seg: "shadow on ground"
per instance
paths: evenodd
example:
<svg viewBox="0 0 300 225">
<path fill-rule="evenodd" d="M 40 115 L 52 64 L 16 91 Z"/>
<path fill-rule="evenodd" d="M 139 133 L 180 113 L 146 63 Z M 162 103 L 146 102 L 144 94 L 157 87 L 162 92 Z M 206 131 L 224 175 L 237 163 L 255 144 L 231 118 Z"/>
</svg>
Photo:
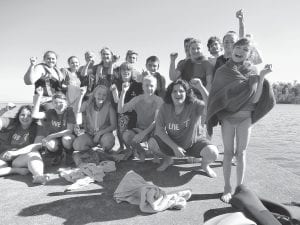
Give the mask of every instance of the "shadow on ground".
<svg viewBox="0 0 300 225">
<path fill-rule="evenodd" d="M 142 213 L 136 205 L 131 205 L 127 203 L 122 203 L 118 204 L 113 198 L 113 194 L 121 180 L 128 171 L 132 170 L 141 175 L 146 181 L 150 181 L 154 184 L 160 187 L 174 187 L 181 186 L 187 183 L 196 175 L 206 175 L 200 171 L 200 164 L 186 164 L 186 161 L 182 160 L 176 160 L 175 165 L 170 167 L 165 172 L 154 172 L 158 166 L 150 161 L 142 163 L 135 161 L 130 161 L 122 162 L 117 165 L 117 172 L 107 173 L 103 182 L 99 183 L 100 187 L 92 190 L 87 190 L 81 189 L 70 192 L 56 192 L 48 193 L 47 196 L 56 200 L 41 204 L 32 205 L 21 210 L 18 215 L 24 217 L 28 217 L 48 214 L 56 217 L 65 218 L 64 225 L 78 224 L 82 225 L 87 223 L 100 222 L 119 220 L 139 216 L 148 216 L 149 214 Z M 197 201 L 221 197 L 219 192 L 218 194 L 193 195 L 190 201 Z M 58 178 L 51 181 L 48 185 L 64 185 L 67 183 L 62 178 Z"/>
</svg>

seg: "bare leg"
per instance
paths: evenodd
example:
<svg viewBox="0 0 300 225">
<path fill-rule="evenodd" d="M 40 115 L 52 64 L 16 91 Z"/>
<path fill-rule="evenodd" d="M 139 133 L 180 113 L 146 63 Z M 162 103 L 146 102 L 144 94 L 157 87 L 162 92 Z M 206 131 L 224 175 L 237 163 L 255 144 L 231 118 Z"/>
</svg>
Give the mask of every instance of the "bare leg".
<svg viewBox="0 0 300 225">
<path fill-rule="evenodd" d="M 224 120 L 221 127 L 223 143 L 224 147 L 223 171 L 224 181 L 224 192 L 221 198 L 221 200 L 227 203 L 231 200 L 232 194 L 232 188 L 230 183 L 231 169 L 231 165 L 232 159 L 234 152 L 234 144 L 235 130 L 234 126 L 229 123 L 228 121 Z"/>
<path fill-rule="evenodd" d="M 161 152 L 157 143 L 155 139 L 154 138 L 150 138 L 148 142 L 149 147 L 150 151 L 152 151 L 154 155 L 156 155 L 162 158 L 163 160 L 162 164 L 157 168 L 157 171 L 162 171 L 166 170 L 169 166 L 173 164 L 173 160 L 171 156 L 168 156 Z"/>
<path fill-rule="evenodd" d="M 251 118 L 248 118 L 239 124 L 237 128 L 236 139 L 236 153 L 237 165 L 236 169 L 237 177 L 237 185 L 243 184 L 246 167 L 246 149 L 248 145 L 251 133 Z"/>
<path fill-rule="evenodd" d="M 212 163 L 217 159 L 218 155 L 218 150 L 216 146 L 212 145 L 208 145 L 203 149 L 202 150 L 200 154 L 202 158 L 202 166 L 201 164 L 202 169 L 206 172 L 208 176 L 214 178 L 217 176 L 215 172 L 213 171 L 209 165 Z"/>
</svg>

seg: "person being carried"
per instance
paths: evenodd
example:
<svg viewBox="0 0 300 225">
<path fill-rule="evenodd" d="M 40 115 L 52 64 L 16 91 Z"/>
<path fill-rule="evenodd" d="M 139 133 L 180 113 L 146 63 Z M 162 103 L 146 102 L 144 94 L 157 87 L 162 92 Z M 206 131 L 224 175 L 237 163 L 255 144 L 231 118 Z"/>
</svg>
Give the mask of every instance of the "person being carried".
<svg viewBox="0 0 300 225">
<path fill-rule="evenodd" d="M 163 163 L 156 169 L 159 171 L 163 171 L 173 164 L 173 156 L 181 158 L 187 156 L 193 156 L 198 158 L 202 157 L 202 169 L 206 172 L 209 177 L 216 177 L 215 172 L 210 168 L 210 164 L 216 160 L 218 156 L 218 148 L 205 138 L 205 131 L 201 124 L 201 119 L 205 106 L 204 102 L 195 97 L 191 88 L 187 81 L 179 79 L 170 84 L 167 89 L 166 96 L 156 119 L 156 123 L 155 136 L 149 140 L 149 149 L 157 155 L 163 158 Z M 191 80 L 191 84 L 201 92 L 205 101 L 207 100 L 208 93 L 199 78 L 195 78 Z"/>
<path fill-rule="evenodd" d="M 75 138 L 73 133 L 74 129 L 74 126 L 76 122 L 74 113 L 72 108 L 68 107 L 66 95 L 61 92 L 57 92 L 52 98 L 52 103 L 55 109 L 50 109 L 45 112 L 39 111 L 42 95 L 43 97 L 43 88 L 39 87 L 36 90 L 37 95 L 38 95 L 36 103 L 35 103 L 32 116 L 37 119 L 43 119 L 43 132 L 41 132 L 37 138 L 42 144 L 45 149 L 50 156 L 52 156 L 52 160 L 51 164 L 56 165 L 60 164 L 63 158 L 64 154 L 66 154 L 66 165 L 73 165 L 72 156 L 73 150 L 72 145 Z"/>
<path fill-rule="evenodd" d="M 221 200 L 228 203 L 232 196 L 232 188 L 230 183 L 231 167 L 232 159 L 235 153 L 237 163 L 237 185 L 243 184 L 246 165 L 246 151 L 250 137 L 252 124 L 256 122 L 269 112 L 275 104 L 275 100 L 274 95 L 269 83 L 264 79 L 267 74 L 271 72 L 271 66 L 268 65 L 258 74 L 256 67 L 248 62 L 248 58 L 251 53 L 252 46 L 250 41 L 246 38 L 242 38 L 234 44 L 231 59 L 224 65 L 219 68 L 216 72 L 211 91 L 208 98 L 207 115 L 207 125 L 209 133 L 212 134 L 212 127 L 217 125 L 220 121 L 224 150 L 223 169 L 225 185 L 223 194 Z M 233 148 L 236 141 L 236 149 Z"/>
<path fill-rule="evenodd" d="M 143 78 L 143 89 L 144 93 L 133 98 L 128 102 L 124 104 L 126 94 L 130 87 L 130 84 L 127 82 L 123 83 L 120 98 L 118 105 L 118 113 L 123 113 L 134 110 L 137 114 L 137 118 L 136 127 L 130 130 L 126 130 L 123 134 L 123 139 L 127 146 L 128 146 L 133 150 L 137 151 L 139 159 L 143 162 L 145 159 L 145 150 L 140 143 L 147 142 L 152 134 L 155 124 L 155 119 L 159 109 L 162 103 L 162 99 L 154 94 L 155 90 L 156 90 L 157 80 L 155 77 L 149 74 Z"/>
</svg>

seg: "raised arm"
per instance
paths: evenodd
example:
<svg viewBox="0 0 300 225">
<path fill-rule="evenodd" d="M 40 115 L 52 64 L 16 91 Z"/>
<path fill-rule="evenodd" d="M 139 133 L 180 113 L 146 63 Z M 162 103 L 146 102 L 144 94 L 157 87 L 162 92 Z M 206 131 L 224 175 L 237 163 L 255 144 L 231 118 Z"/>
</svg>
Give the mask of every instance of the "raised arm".
<svg viewBox="0 0 300 225">
<path fill-rule="evenodd" d="M 36 90 L 37 96 L 36 100 L 34 104 L 32 115 L 33 118 L 38 119 L 42 119 L 46 117 L 46 116 L 45 112 L 41 112 L 39 111 L 40 109 L 41 101 L 43 94 L 43 89 L 42 87 L 38 87 Z"/>
<path fill-rule="evenodd" d="M 37 59 L 36 57 L 31 57 L 30 60 L 30 65 L 27 71 L 24 76 L 24 81 L 26 85 L 31 85 L 35 83 L 44 73 L 45 75 L 45 71 L 42 65 L 36 65 Z"/>
<path fill-rule="evenodd" d="M 261 71 L 259 75 L 260 78 L 257 86 L 257 89 L 253 98 L 253 103 L 257 103 L 259 100 L 261 96 L 263 87 L 263 84 L 265 76 L 271 72 L 272 72 L 272 65 L 270 64 L 266 64 L 264 68 Z"/>
<path fill-rule="evenodd" d="M 115 84 L 112 84 L 110 88 L 110 90 L 111 92 L 115 103 L 118 103 L 119 101 L 119 95 L 118 90 Z"/>
<path fill-rule="evenodd" d="M 176 80 L 180 77 L 181 73 L 180 71 L 175 68 L 176 67 L 175 64 L 176 58 L 178 57 L 178 53 L 171 53 L 170 56 L 170 60 L 169 73 L 169 77 L 171 81 L 175 81 Z"/>
<path fill-rule="evenodd" d="M 203 100 L 205 103 L 206 106 L 207 104 L 207 102 L 209 93 L 202 83 L 200 79 L 198 78 L 192 78 L 190 82 L 191 86 L 199 90 L 202 96 Z"/>
<path fill-rule="evenodd" d="M 130 86 L 130 83 L 128 82 L 124 82 L 122 85 L 122 89 L 119 101 L 118 102 L 118 113 L 123 113 L 128 111 L 128 109 L 127 109 L 128 107 L 126 109 L 126 104 L 124 104 L 124 102 L 125 96 Z M 135 99 L 133 98 L 130 102 Z"/>
<path fill-rule="evenodd" d="M 244 19 L 244 17 L 242 9 L 238 10 L 236 13 L 236 17 L 238 18 L 239 22 L 239 38 L 243 38 L 245 35 Z"/>
<path fill-rule="evenodd" d="M 75 119 L 76 117 L 76 123 L 77 125 L 82 124 L 82 110 L 81 110 L 83 98 L 84 98 L 87 88 L 86 85 L 85 87 L 81 87 L 80 90 L 81 90 L 80 95 L 80 97 L 78 101 L 77 106 L 75 106 L 76 110 L 75 113 L 76 111 Z"/>
</svg>

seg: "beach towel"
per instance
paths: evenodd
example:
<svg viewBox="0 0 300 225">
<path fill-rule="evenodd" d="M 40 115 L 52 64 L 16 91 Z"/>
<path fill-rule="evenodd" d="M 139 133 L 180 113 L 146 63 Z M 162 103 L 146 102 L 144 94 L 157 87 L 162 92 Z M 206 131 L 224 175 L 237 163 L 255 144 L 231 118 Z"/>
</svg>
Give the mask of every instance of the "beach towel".
<svg viewBox="0 0 300 225">
<path fill-rule="evenodd" d="M 256 90 L 254 84 L 260 80 L 256 70 L 251 66 L 236 66 L 231 59 L 226 64 L 220 67 L 216 72 L 209 95 L 207 106 L 207 116 L 206 120 L 208 132 L 211 136 L 212 132 L 212 128 L 218 124 L 222 119 L 239 111 L 250 102 L 254 95 Z M 275 98 L 271 87 L 268 81 L 264 80 L 262 93 L 259 101 L 255 104 L 255 108 L 251 116 L 253 125 L 256 122 L 269 112 L 275 106 Z"/>
<path fill-rule="evenodd" d="M 147 213 L 155 213 L 169 209 L 181 209 L 186 206 L 186 202 L 191 196 L 191 190 L 185 190 L 167 194 L 167 193 L 157 186 L 145 181 L 142 177 L 133 171 L 129 171 L 123 178 L 114 193 L 114 197 L 118 204 L 119 202 L 125 201 L 131 204 L 138 205 L 141 211 Z"/>
<path fill-rule="evenodd" d="M 94 163 L 82 163 L 79 168 L 72 169 L 68 169 L 60 168 L 59 171 L 59 175 L 68 181 L 74 183 L 68 187 L 67 187 L 65 191 L 73 190 L 84 187 L 96 181 L 97 182 L 103 182 L 103 179 L 105 175 L 105 173 L 116 171 L 115 162 L 111 161 L 103 161 L 101 165 L 97 165 Z"/>
</svg>

